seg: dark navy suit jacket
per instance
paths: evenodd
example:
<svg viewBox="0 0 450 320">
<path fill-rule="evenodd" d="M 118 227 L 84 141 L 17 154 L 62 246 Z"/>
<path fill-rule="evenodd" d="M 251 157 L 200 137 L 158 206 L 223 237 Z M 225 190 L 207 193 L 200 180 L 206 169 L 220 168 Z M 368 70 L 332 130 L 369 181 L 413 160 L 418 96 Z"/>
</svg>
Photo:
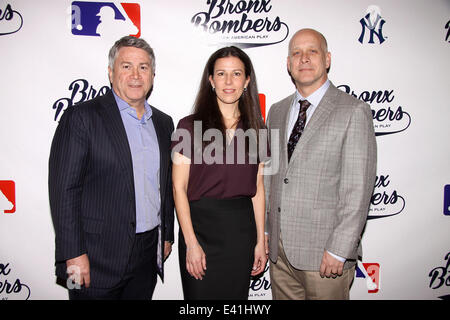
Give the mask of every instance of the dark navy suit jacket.
<svg viewBox="0 0 450 320">
<path fill-rule="evenodd" d="M 49 194 L 51 211 L 55 232 L 55 245 L 56 275 L 62 279 L 66 279 L 66 260 L 87 253 L 90 264 L 91 286 L 101 288 L 111 288 L 119 282 L 126 270 L 135 237 L 136 219 L 135 193 L 131 154 L 125 129 L 113 94 L 110 90 L 104 95 L 68 108 L 64 113 L 54 135 L 49 160 Z M 163 256 L 164 241 L 173 241 L 174 207 L 172 189 L 170 148 L 172 132 L 174 128 L 172 118 L 152 106 L 152 119 L 157 135 L 160 153 L 161 234 L 159 250 Z M 157 271 L 163 279 L 163 266 Z"/>
</svg>

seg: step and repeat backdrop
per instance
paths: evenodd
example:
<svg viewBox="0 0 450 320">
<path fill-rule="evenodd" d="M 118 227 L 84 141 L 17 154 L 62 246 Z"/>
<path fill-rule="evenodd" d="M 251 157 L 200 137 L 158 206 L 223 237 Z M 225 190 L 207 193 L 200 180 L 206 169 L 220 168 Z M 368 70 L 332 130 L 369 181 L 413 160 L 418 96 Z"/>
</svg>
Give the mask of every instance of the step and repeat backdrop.
<svg viewBox="0 0 450 320">
<path fill-rule="evenodd" d="M 125 34 L 146 39 L 154 49 L 156 56 L 156 77 L 149 103 L 171 115 L 176 123 L 191 112 L 203 67 L 212 52 L 225 45 L 235 45 L 244 49 L 253 61 L 265 116 L 272 104 L 294 92 L 295 88 L 287 73 L 286 62 L 289 38 L 299 29 L 307 27 L 319 30 L 327 38 L 332 59 L 329 77 L 337 87 L 371 105 L 378 147 L 378 169 L 368 219 L 363 235 L 363 258 L 358 264 L 351 292 L 351 299 L 444 299 L 450 297 L 450 107 L 449 103 L 450 39 L 450 0 L 359 0 L 347 1 L 325 0 L 312 1 L 294 0 L 132 0 L 128 1 L 0 0 L 0 299 L 68 299 L 67 291 L 57 284 L 54 274 L 54 233 L 49 208 L 47 182 L 50 145 L 59 120 L 67 107 L 104 94 L 110 86 L 107 75 L 107 53 L 113 42 Z M 166 280 L 156 286 L 154 299 L 183 299 L 176 242 L 166 264 Z M 271 299 L 271 280 L 267 269 L 263 276 L 250 282 L 250 299 Z"/>
</svg>

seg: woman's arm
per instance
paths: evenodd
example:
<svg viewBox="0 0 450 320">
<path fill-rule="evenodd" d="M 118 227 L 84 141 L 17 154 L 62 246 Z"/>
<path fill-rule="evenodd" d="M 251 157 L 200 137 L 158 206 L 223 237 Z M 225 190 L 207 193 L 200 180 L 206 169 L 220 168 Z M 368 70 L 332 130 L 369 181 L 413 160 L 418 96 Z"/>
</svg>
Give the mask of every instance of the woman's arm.
<svg viewBox="0 0 450 320">
<path fill-rule="evenodd" d="M 186 268 L 189 274 L 200 281 L 205 274 L 206 266 L 206 256 L 203 250 L 197 240 L 192 223 L 189 204 L 187 194 L 187 189 L 189 178 L 190 166 L 191 160 L 177 152 L 174 152 L 173 157 L 172 177 L 173 185 L 173 192 L 178 221 L 183 233 L 187 249 L 186 252 Z"/>
<path fill-rule="evenodd" d="M 255 195 L 252 199 L 253 206 L 257 231 L 257 243 L 255 249 L 255 253 L 253 268 L 251 275 L 256 275 L 264 271 L 267 260 L 265 249 L 265 225 L 265 199 L 263 177 L 263 170 L 264 164 L 260 162 L 257 177 L 257 190 Z"/>
</svg>

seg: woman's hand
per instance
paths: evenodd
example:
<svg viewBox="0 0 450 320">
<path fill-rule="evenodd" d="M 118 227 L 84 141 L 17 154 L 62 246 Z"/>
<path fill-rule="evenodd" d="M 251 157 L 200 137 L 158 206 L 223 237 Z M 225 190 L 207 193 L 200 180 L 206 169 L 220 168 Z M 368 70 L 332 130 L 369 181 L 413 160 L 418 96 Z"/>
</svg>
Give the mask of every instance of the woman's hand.
<svg viewBox="0 0 450 320">
<path fill-rule="evenodd" d="M 186 268 L 189 274 L 198 280 L 202 280 L 206 270 L 206 256 L 202 248 L 199 244 L 187 246 L 186 251 Z"/>
<path fill-rule="evenodd" d="M 254 261 L 252 270 L 251 275 L 254 276 L 264 271 L 267 260 L 267 256 L 266 254 L 264 242 L 260 242 L 255 246 L 254 257 Z"/>
</svg>

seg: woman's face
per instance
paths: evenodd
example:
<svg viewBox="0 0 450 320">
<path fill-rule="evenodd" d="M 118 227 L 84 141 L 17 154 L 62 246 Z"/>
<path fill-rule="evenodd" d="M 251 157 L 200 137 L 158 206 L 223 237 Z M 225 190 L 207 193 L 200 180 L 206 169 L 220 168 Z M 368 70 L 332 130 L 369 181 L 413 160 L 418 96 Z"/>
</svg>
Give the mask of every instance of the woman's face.
<svg viewBox="0 0 450 320">
<path fill-rule="evenodd" d="M 215 63 L 213 75 L 209 76 L 210 83 L 215 90 L 219 107 L 232 106 L 237 105 L 240 97 L 250 81 L 250 77 L 246 77 L 245 72 L 245 67 L 242 61 L 238 58 L 233 56 L 226 57 L 217 59 Z"/>
</svg>

